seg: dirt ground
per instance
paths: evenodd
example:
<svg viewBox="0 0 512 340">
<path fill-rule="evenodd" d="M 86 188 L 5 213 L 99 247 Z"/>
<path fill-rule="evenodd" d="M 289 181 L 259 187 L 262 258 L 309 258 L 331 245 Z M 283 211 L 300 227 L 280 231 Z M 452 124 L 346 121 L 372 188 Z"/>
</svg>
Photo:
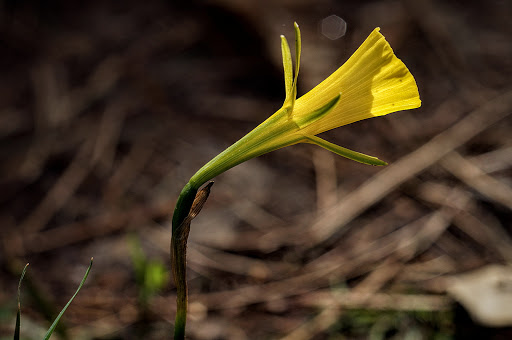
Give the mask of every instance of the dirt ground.
<svg viewBox="0 0 512 340">
<path fill-rule="evenodd" d="M 303 36 L 299 95 L 306 92 L 339 67 L 377 25 L 416 79 L 423 104 L 421 108 L 352 124 L 323 134 L 329 141 L 388 161 L 387 167 L 373 167 L 349 161 L 315 146 L 302 144 L 285 148 L 245 163 L 216 178 L 208 203 L 192 224 L 188 253 L 190 309 L 187 333 L 189 339 L 468 339 L 478 334 L 480 339 L 505 339 L 509 328 L 487 328 L 474 324 L 448 291 L 456 275 L 494 264 L 512 262 L 512 46 L 511 1 L 378 0 L 374 1 L 290 0 L 133 1 L 89 1 L 82 5 L 60 0 L 44 1 L 0 1 L 0 339 L 11 339 L 14 326 L 17 283 L 24 263 L 31 262 L 22 289 L 22 333 L 26 339 L 39 339 L 77 287 L 92 256 L 95 262 L 86 284 L 65 315 L 55 339 L 171 339 L 175 313 L 175 292 L 169 266 L 170 219 L 179 191 L 199 167 L 276 111 L 285 99 L 280 51 L 280 33 L 293 40 L 293 21 L 299 22 Z M 324 20 L 334 15 L 347 22 L 346 34 L 336 39 L 328 39 Z M 138 268 L 154 268 L 154 282 Z"/>
</svg>

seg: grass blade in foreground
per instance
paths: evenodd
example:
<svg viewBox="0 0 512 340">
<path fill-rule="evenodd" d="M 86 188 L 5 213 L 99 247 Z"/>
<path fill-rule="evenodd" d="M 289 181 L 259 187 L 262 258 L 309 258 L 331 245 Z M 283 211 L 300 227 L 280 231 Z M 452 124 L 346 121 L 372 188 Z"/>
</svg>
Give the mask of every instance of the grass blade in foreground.
<svg viewBox="0 0 512 340">
<path fill-rule="evenodd" d="M 90 264 L 78 288 L 74 294 L 59 314 L 47 332 L 44 338 L 44 340 L 48 340 L 51 336 L 62 316 L 71 303 L 78 293 L 84 284 L 88 276 L 92 266 L 93 262 L 93 258 L 91 258 Z"/>
<path fill-rule="evenodd" d="M 27 268 L 30 265 L 27 263 L 24 268 L 21 275 L 19 282 L 17 296 L 17 301 L 18 307 L 16 321 L 14 337 L 14 340 L 19 340 L 20 336 L 20 328 L 21 308 L 20 299 L 21 283 L 25 275 Z"/>
</svg>

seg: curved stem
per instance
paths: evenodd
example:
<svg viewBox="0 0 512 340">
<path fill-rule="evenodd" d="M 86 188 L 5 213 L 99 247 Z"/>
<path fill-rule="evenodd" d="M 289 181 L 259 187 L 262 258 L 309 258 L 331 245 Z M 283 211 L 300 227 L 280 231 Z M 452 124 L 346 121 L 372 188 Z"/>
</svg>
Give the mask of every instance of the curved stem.
<svg viewBox="0 0 512 340">
<path fill-rule="evenodd" d="M 186 319 L 187 315 L 188 291 L 186 273 L 186 264 L 187 244 L 190 228 L 191 221 L 198 215 L 207 199 L 213 182 L 207 184 L 199 192 L 190 181 L 184 188 L 181 193 L 176 204 L 172 222 L 171 257 L 171 261 L 174 280 L 177 291 L 177 310 L 175 323 L 174 336 L 174 340 L 180 340 L 185 338 Z"/>
<path fill-rule="evenodd" d="M 184 339 L 185 333 L 187 310 L 187 298 L 188 292 L 186 274 L 186 259 L 187 243 L 190 227 L 190 223 L 186 223 L 187 218 L 197 193 L 197 189 L 193 188 L 191 184 L 189 182 L 183 189 L 177 201 L 172 220 L 172 235 L 170 251 L 172 268 L 174 281 L 177 291 L 177 312 L 175 321 L 174 336 L 174 340 Z"/>
</svg>

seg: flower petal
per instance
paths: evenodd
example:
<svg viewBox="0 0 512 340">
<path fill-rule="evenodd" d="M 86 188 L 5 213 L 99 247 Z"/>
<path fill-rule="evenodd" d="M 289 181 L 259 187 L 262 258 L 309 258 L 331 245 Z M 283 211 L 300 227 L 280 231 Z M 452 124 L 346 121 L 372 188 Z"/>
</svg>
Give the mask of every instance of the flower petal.
<svg viewBox="0 0 512 340">
<path fill-rule="evenodd" d="M 297 119 L 294 117 L 292 117 L 293 121 L 302 129 L 320 119 L 327 114 L 333 110 L 339 102 L 341 95 L 342 94 L 338 94 L 337 96 L 328 102 L 322 107 L 312 112 L 308 116 L 300 117 L 303 119 Z"/>
<path fill-rule="evenodd" d="M 295 33 L 295 51 L 296 55 L 295 62 L 295 72 L 293 84 L 293 101 L 292 105 L 294 105 L 297 94 L 297 82 L 299 71 L 300 66 L 301 48 L 301 35 L 299 27 L 297 23 L 295 21 L 294 25 Z"/>
<path fill-rule="evenodd" d="M 283 62 L 284 73 L 285 83 L 285 93 L 286 91 L 285 106 L 289 101 L 293 101 L 295 99 L 293 79 L 293 70 L 291 54 L 290 50 L 289 45 L 284 35 L 281 35 L 281 47 Z"/>
<path fill-rule="evenodd" d="M 402 61 L 397 58 L 389 44 L 377 27 L 350 58 L 341 67 L 325 80 L 296 101 L 294 108 L 294 116 L 299 118 L 308 114 L 318 108 L 318 103 L 325 103 L 339 93 L 342 93 L 340 104 L 330 114 L 325 116 L 315 124 L 308 127 L 307 134 L 313 135 L 357 121 L 398 111 L 419 107 L 421 103 L 416 83 L 412 75 Z"/>
<path fill-rule="evenodd" d="M 339 155 L 364 164 L 379 166 L 387 165 L 387 163 L 375 157 L 363 154 L 337 145 L 329 142 L 319 137 L 315 136 L 305 136 L 306 140 L 304 142 L 308 143 L 315 144 L 324 148 Z"/>
</svg>

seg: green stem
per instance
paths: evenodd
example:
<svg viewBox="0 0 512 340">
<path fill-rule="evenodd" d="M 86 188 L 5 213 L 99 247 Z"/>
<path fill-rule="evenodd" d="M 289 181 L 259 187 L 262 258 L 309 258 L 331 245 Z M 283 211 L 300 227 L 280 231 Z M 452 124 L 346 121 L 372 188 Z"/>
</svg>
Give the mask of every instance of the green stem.
<svg viewBox="0 0 512 340">
<path fill-rule="evenodd" d="M 171 261 L 175 284 L 177 291 L 177 311 L 175 325 L 174 340 L 184 339 L 185 333 L 187 309 L 187 298 L 186 263 L 187 241 L 190 228 L 190 221 L 197 215 L 208 195 L 211 184 L 202 189 L 198 196 L 197 207 L 194 201 L 199 188 L 210 179 L 247 160 L 282 147 L 294 144 L 304 139 L 302 135 L 296 133 L 299 129 L 296 123 L 290 119 L 288 114 L 292 107 L 283 107 L 265 121 L 234 144 L 218 155 L 199 170 L 192 177 L 183 189 L 177 201 L 172 220 Z"/>
<path fill-rule="evenodd" d="M 192 186 L 191 183 L 187 183 L 183 189 L 177 201 L 173 216 L 172 223 L 171 260 L 174 280 L 177 291 L 177 311 L 174 332 L 174 340 L 184 339 L 185 335 L 187 308 L 187 298 L 188 292 L 186 274 L 186 259 L 187 241 L 189 232 L 190 224 L 184 222 L 188 215 L 197 193 L 197 189 Z"/>
<path fill-rule="evenodd" d="M 178 230 L 178 229 L 189 213 L 194 200 L 197 193 L 198 187 L 193 185 L 191 181 L 185 185 L 185 186 L 179 196 L 174 210 L 172 221 L 172 229 L 173 233 Z"/>
</svg>

